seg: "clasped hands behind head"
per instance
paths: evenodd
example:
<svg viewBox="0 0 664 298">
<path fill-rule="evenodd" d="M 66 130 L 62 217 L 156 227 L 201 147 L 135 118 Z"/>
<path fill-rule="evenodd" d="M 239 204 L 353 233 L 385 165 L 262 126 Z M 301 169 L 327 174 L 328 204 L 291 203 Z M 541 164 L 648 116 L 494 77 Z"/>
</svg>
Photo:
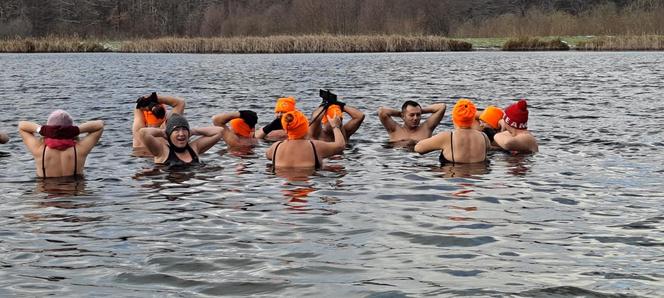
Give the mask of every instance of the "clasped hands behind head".
<svg viewBox="0 0 664 298">
<path fill-rule="evenodd" d="M 158 104 L 158 97 L 156 92 L 152 92 L 149 96 L 143 96 L 139 97 L 136 101 L 136 109 L 141 109 L 150 108 Z"/>
<path fill-rule="evenodd" d="M 319 95 L 322 99 L 321 106 L 323 106 L 327 108 L 332 105 L 338 105 L 341 109 L 343 111 L 345 104 L 337 99 L 337 95 L 333 93 L 328 90 L 319 89 Z"/>
<path fill-rule="evenodd" d="M 158 101 L 158 96 L 156 92 L 152 92 L 149 96 L 142 96 L 137 99 L 136 104 L 136 109 L 144 110 L 145 111 L 149 111 L 155 116 L 160 119 L 162 119 L 165 117 L 166 111 L 162 105 Z"/>
</svg>

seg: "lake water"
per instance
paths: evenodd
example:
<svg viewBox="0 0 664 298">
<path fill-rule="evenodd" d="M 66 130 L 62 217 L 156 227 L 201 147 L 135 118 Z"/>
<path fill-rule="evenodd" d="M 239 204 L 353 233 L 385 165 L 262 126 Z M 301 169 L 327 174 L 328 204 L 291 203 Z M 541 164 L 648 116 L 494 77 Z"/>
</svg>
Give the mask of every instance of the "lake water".
<svg viewBox="0 0 664 298">
<path fill-rule="evenodd" d="M 91 54 L 0 54 L 0 130 L 10 132 L 11 142 L 0 146 L 0 296 L 206 296 L 227 295 L 343 297 L 498 296 L 659 296 L 664 290 L 664 102 L 664 54 L 660 52 L 600 53 L 538 53 L 471 52 L 455 53 L 248 55 Z M 320 103 L 317 88 L 329 88 L 366 113 L 367 118 L 342 155 L 326 161 L 325 169 L 306 179 L 292 180 L 271 174 L 264 154 L 269 142 L 246 154 L 230 153 L 222 142 L 201 157 L 206 165 L 193 171 L 169 172 L 154 167 L 150 159 L 132 157 L 130 126 L 136 97 L 154 91 L 186 98 L 186 114 L 192 126 L 207 125 L 215 113 L 249 108 L 259 112 L 259 126 L 269 122 L 276 97 L 294 95 L 300 108 L 309 113 Z M 390 145 L 375 112 L 382 105 L 396 107 L 409 98 L 423 103 L 447 102 L 449 111 L 436 131 L 451 129 L 449 113 L 457 97 L 472 97 L 480 108 L 492 104 L 504 107 L 517 97 L 530 99 L 530 127 L 541 143 L 539 155 L 492 154 L 489 167 L 439 167 L 436 152 L 422 156 Z M 42 122 L 55 107 L 68 110 L 76 120 L 105 119 L 106 127 L 100 143 L 88 158 L 85 181 L 36 180 L 34 164 L 15 130 L 18 120 Z"/>
</svg>

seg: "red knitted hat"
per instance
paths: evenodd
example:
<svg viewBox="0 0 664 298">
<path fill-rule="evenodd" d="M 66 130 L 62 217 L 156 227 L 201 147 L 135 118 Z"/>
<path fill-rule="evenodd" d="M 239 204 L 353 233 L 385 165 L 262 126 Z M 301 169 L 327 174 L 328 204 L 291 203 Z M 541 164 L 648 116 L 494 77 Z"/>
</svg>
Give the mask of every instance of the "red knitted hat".
<svg viewBox="0 0 664 298">
<path fill-rule="evenodd" d="M 528 113 L 527 106 L 527 102 L 524 98 L 515 103 L 509 106 L 505 109 L 503 119 L 506 124 L 514 128 L 521 129 L 527 129 Z"/>
</svg>

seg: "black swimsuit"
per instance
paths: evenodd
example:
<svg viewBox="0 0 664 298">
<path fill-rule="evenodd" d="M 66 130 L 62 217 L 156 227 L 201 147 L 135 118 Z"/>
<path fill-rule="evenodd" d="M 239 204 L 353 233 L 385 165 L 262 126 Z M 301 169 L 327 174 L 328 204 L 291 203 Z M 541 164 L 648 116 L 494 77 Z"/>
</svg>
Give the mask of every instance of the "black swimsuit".
<svg viewBox="0 0 664 298">
<path fill-rule="evenodd" d="M 452 161 L 447 160 L 444 155 L 442 149 L 439 156 L 439 161 L 441 165 L 444 165 L 450 163 L 453 165 L 455 164 L 453 146 L 453 132 L 450 132 L 450 145 L 452 157 Z M 484 161 L 487 161 L 487 154 L 485 151 L 485 157 Z M 486 139 L 484 139 L 485 141 L 486 144 Z"/>
<path fill-rule="evenodd" d="M 312 147 L 314 155 L 315 163 L 315 169 L 317 170 L 321 168 L 321 164 L 318 158 L 317 152 L 314 143 L 310 139 L 310 143 Z M 272 162 L 273 160 L 273 173 L 276 166 L 276 155 L 278 147 L 281 145 L 282 141 L 281 141 L 279 142 L 278 142 L 273 153 Z"/>
<path fill-rule="evenodd" d="M 169 167 L 177 167 L 184 166 L 195 165 L 200 163 L 198 157 L 192 148 L 191 148 L 188 143 L 185 148 L 189 153 L 192 159 L 190 162 L 185 162 L 180 159 L 176 154 L 174 150 L 172 149 L 170 145 L 169 146 L 169 154 L 167 158 L 163 163 L 165 165 Z"/>
<path fill-rule="evenodd" d="M 45 152 L 47 147 L 48 146 L 44 145 L 42 156 L 42 165 L 43 177 L 46 178 L 45 161 Z M 74 150 L 74 171 L 73 176 L 76 177 L 77 175 L 77 157 L 76 146 L 72 146 Z"/>
</svg>

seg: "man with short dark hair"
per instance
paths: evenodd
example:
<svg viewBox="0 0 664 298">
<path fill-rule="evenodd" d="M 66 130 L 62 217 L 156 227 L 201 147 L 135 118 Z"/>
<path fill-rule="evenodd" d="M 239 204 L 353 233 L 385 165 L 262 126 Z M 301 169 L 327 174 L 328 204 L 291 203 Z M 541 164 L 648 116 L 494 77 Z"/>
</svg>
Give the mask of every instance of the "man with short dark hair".
<svg viewBox="0 0 664 298">
<path fill-rule="evenodd" d="M 401 111 L 392 108 L 380 107 L 378 113 L 381 122 L 388 132 L 390 138 L 390 142 L 403 141 L 417 141 L 431 137 L 434 130 L 443 118 L 447 106 L 443 103 L 432 104 L 423 108 L 416 102 L 408 100 L 402 106 Z M 420 125 L 422 114 L 428 114 L 432 114 L 425 122 Z M 392 117 L 402 117 L 404 124 L 399 125 Z"/>
</svg>

